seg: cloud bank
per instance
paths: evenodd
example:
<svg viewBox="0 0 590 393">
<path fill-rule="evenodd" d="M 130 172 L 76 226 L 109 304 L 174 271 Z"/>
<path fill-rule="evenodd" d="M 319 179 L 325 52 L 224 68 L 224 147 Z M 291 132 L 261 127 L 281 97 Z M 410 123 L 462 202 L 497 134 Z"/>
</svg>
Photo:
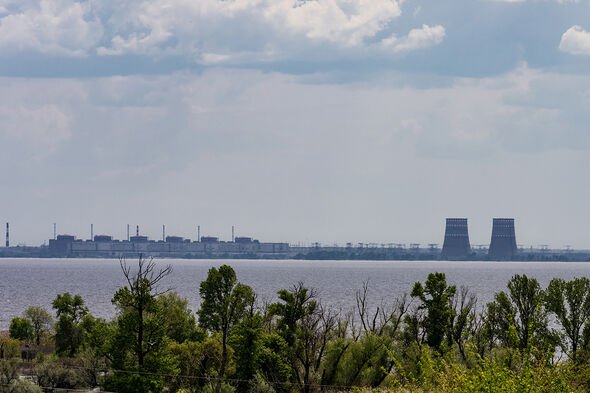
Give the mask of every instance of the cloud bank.
<svg viewBox="0 0 590 393">
<path fill-rule="evenodd" d="M 385 55 L 425 48 L 440 43 L 444 37 L 444 27 L 437 25 L 410 29 L 406 35 L 392 33 L 392 25 L 402 14 L 402 0 L 231 0 L 227 1 L 213 0 L 187 1 L 183 0 L 162 0 L 84 1 L 62 0 L 20 1 L 8 0 L 0 9 L 0 49 L 15 52 L 29 51 L 60 56 L 120 56 L 131 55 L 164 57 L 175 56 L 206 65 L 224 63 L 283 60 L 297 56 L 304 52 L 320 55 L 326 50 L 348 53 L 371 55 L 375 53 Z"/>
</svg>

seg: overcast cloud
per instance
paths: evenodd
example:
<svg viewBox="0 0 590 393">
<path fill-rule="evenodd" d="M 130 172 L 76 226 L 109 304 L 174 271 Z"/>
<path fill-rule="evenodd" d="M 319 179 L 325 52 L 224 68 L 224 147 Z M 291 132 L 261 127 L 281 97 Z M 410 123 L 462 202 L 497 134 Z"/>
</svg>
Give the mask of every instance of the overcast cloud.
<svg viewBox="0 0 590 393">
<path fill-rule="evenodd" d="M 590 248 L 590 182 L 586 180 L 590 162 L 590 4 L 586 1 L 552 1 L 318 0 L 162 0 L 142 1 L 0 0 L 0 164 L 5 170 L 1 172 L 0 221 L 11 221 L 15 243 L 40 244 L 51 236 L 53 221 L 61 231 L 87 237 L 92 222 L 96 231 L 124 238 L 126 224 L 140 224 L 147 235 L 158 238 L 161 224 L 167 224 L 168 232 L 193 238 L 198 224 L 204 233 L 229 238 L 231 225 L 236 225 L 238 234 L 274 241 L 442 243 L 445 216 L 469 217 L 472 244 L 489 243 L 492 217 L 516 217 L 519 244 Z"/>
</svg>

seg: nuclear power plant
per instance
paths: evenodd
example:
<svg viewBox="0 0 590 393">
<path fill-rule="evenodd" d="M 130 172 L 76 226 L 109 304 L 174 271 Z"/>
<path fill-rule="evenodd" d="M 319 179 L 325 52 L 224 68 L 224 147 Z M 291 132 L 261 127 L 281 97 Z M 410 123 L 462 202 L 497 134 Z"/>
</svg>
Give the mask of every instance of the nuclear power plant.
<svg viewBox="0 0 590 393">
<path fill-rule="evenodd" d="M 516 241 L 514 219 L 512 218 L 494 218 L 493 221 L 491 241 L 488 253 L 490 259 L 497 260 L 512 260 L 518 251 Z"/>
<path fill-rule="evenodd" d="M 468 222 L 467 218 L 447 218 L 446 221 L 445 234 L 441 257 L 444 259 L 466 259 L 471 253 L 471 249 L 468 231 Z"/>
<path fill-rule="evenodd" d="M 489 244 L 471 244 L 467 218 L 446 218 L 443 246 L 433 243 L 422 244 L 348 242 L 344 245 L 323 245 L 319 243 L 303 244 L 291 244 L 284 242 L 262 242 L 250 237 L 236 236 L 235 227 L 231 226 L 231 235 L 226 241 L 214 236 L 201 236 L 201 225 L 196 226 L 196 238 L 192 239 L 179 236 L 167 235 L 168 226 L 162 225 L 161 239 L 151 239 L 140 231 L 139 225 L 135 226 L 134 235 L 130 224 L 126 224 L 126 237 L 119 240 L 107 234 L 95 234 L 96 225 L 90 224 L 89 238 L 81 239 L 73 235 L 59 234 L 57 230 L 57 223 L 53 223 L 53 238 L 41 246 L 26 246 L 17 232 L 15 236 L 11 232 L 14 228 L 9 223 L 5 224 L 5 247 L 0 247 L 0 258 L 133 258 L 141 255 L 160 258 L 253 259 L 360 260 L 417 260 L 428 261 L 441 260 L 468 261 L 590 261 L 590 250 L 574 250 L 569 246 L 559 249 L 552 249 L 545 245 L 525 247 L 517 246 L 515 224 L 514 218 L 493 218 L 491 240 Z"/>
</svg>

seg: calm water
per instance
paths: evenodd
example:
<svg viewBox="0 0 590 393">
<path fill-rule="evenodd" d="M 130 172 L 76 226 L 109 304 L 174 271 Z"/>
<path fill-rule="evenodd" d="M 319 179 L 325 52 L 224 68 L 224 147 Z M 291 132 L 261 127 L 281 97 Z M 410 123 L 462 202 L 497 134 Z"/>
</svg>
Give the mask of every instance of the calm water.
<svg viewBox="0 0 590 393">
<path fill-rule="evenodd" d="M 163 286 L 174 290 L 188 299 L 192 309 L 197 309 L 199 303 L 198 288 L 210 267 L 229 263 L 237 271 L 239 280 L 253 287 L 261 301 L 273 300 L 278 289 L 290 287 L 301 280 L 306 286 L 316 288 L 322 302 L 347 311 L 354 306 L 354 292 L 361 287 L 364 281 L 370 281 L 370 297 L 374 304 L 410 291 L 414 281 L 424 281 L 429 272 L 439 271 L 445 272 L 450 283 L 467 286 L 478 296 L 480 306 L 490 300 L 494 292 L 505 288 L 506 283 L 513 274 L 523 273 L 536 278 L 545 286 L 552 277 L 570 278 L 590 275 L 590 263 L 522 262 L 370 261 L 307 261 L 185 260 L 158 260 L 158 266 L 172 265 L 173 273 L 164 280 Z M 64 259 L 0 259 L 0 329 L 6 329 L 11 318 L 21 314 L 29 305 L 40 305 L 50 309 L 50 303 L 57 294 L 65 292 L 82 295 L 93 314 L 103 317 L 112 317 L 115 311 L 111 303 L 112 294 L 124 283 L 118 260 Z"/>
</svg>

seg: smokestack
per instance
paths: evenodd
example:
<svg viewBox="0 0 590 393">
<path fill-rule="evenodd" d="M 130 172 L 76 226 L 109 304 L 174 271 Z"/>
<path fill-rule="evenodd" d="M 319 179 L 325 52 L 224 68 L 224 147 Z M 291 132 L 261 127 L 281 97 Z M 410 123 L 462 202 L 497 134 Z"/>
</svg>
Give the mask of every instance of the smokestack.
<svg viewBox="0 0 590 393">
<path fill-rule="evenodd" d="M 57 227 L 55 222 L 53 225 L 53 239 L 56 240 L 57 238 Z"/>
<path fill-rule="evenodd" d="M 197 228 L 197 242 L 200 242 L 201 241 L 200 234 L 200 224 Z"/>
<path fill-rule="evenodd" d="M 165 225 L 163 225 L 162 228 L 162 239 L 163 241 L 167 240 L 164 238 L 166 238 L 165 229 Z"/>
<path fill-rule="evenodd" d="M 92 241 L 94 239 L 93 228 L 93 224 L 91 224 L 90 229 L 90 240 Z"/>
<path fill-rule="evenodd" d="M 139 236 L 139 232 L 140 234 L 139 229 L 139 225 L 137 225 L 136 228 L 136 236 Z"/>
<path fill-rule="evenodd" d="M 232 240 L 230 241 L 234 242 L 235 240 L 235 235 L 234 237 L 235 233 L 235 229 L 233 225 L 232 227 L 232 238 L 231 238 Z"/>
<path fill-rule="evenodd" d="M 6 226 L 6 240 L 5 245 L 7 249 L 10 245 L 9 236 L 9 224 L 7 221 Z"/>
<path fill-rule="evenodd" d="M 131 225 L 127 224 L 127 241 L 131 240 L 130 239 L 130 226 Z"/>
<path fill-rule="evenodd" d="M 467 218 L 446 218 L 446 225 L 444 241 L 441 256 L 444 259 L 463 259 L 468 257 L 471 252 L 468 231 L 468 225 Z"/>
</svg>

